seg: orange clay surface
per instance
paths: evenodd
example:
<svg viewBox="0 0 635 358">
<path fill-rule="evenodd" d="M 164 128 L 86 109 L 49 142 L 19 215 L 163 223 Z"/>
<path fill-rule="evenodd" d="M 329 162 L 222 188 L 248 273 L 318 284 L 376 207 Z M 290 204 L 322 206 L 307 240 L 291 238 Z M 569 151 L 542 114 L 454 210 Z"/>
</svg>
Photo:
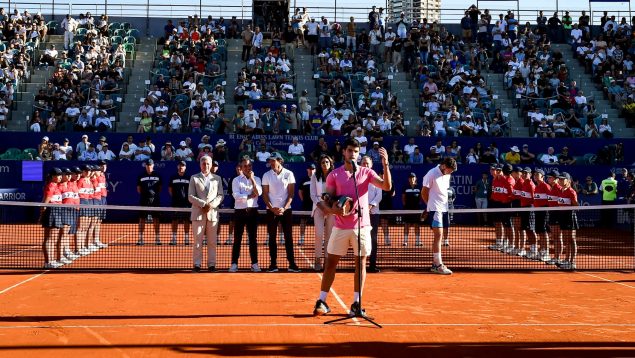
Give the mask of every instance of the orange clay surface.
<svg viewBox="0 0 635 358">
<path fill-rule="evenodd" d="M 399 357 L 635 357 L 635 275 L 627 272 L 598 272 L 456 273 L 452 276 L 392 272 L 369 275 L 364 300 L 366 309 L 384 328 L 379 330 L 360 321 L 327 326 L 323 324 L 329 317 L 312 317 L 311 312 L 319 291 L 320 273 L 192 273 L 188 271 L 156 272 L 99 273 L 36 270 L 32 271 L 0 271 L 0 357 L 161 357 L 203 354 L 216 356 Z M 330 317 L 341 317 L 352 300 L 352 273 L 339 273 L 328 299 L 333 312 Z"/>
</svg>

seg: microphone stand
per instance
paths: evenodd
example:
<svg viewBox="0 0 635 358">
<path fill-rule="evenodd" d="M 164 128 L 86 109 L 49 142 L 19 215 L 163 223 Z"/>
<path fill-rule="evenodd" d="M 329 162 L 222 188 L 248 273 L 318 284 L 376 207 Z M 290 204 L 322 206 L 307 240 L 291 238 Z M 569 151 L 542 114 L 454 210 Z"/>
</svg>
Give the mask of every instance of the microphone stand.
<svg viewBox="0 0 635 358">
<path fill-rule="evenodd" d="M 353 169 L 353 179 L 355 190 L 355 198 L 358 204 L 357 213 L 358 218 L 357 223 L 357 230 L 358 255 L 357 266 L 356 268 L 359 273 L 358 278 L 358 285 L 360 289 L 359 296 L 359 312 L 355 314 L 325 322 L 325 324 L 331 324 L 347 320 L 349 319 L 360 318 L 374 325 L 379 328 L 383 328 L 380 324 L 376 323 L 373 318 L 366 315 L 363 309 L 362 302 L 362 270 L 366 268 L 362 266 L 361 253 L 361 232 L 362 210 L 359 204 L 359 192 L 356 178 L 357 170 L 357 163 L 350 161 Z"/>
</svg>

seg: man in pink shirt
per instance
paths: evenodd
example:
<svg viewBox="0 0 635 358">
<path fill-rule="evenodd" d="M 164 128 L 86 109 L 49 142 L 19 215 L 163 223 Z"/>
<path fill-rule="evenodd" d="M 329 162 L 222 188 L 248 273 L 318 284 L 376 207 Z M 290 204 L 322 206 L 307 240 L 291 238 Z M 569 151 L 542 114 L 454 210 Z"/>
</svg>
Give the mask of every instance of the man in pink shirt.
<svg viewBox="0 0 635 358">
<path fill-rule="evenodd" d="M 329 313 L 330 309 L 326 303 L 326 298 L 335 277 L 337 265 L 341 257 L 346 255 L 348 248 L 352 245 L 355 256 L 354 299 L 349 315 L 356 316 L 364 314 L 359 303 L 366 275 L 366 258 L 371 252 L 372 247 L 370 234 L 371 230 L 368 197 L 368 189 L 371 184 L 385 191 L 389 191 L 391 187 L 391 175 L 389 167 L 387 151 L 383 148 L 379 149 L 383 170 L 382 178 L 373 169 L 357 166 L 360 149 L 360 143 L 355 138 L 348 138 L 344 144 L 343 157 L 345 164 L 334 170 L 327 177 L 325 199 L 317 204 L 323 212 L 335 215 L 335 223 L 329 241 L 327 249 L 328 255 L 322 279 L 320 296 L 315 305 L 313 315 L 323 315 Z M 356 200 L 354 174 L 360 201 Z M 360 236 L 361 246 L 360 250 L 357 243 L 358 227 Z M 345 200 L 337 200 L 341 198 L 350 198 L 348 203 L 341 205 Z M 359 217 L 356 210 L 361 210 L 361 222 L 358 223 Z M 360 273 L 362 279 L 360 288 Z"/>
</svg>

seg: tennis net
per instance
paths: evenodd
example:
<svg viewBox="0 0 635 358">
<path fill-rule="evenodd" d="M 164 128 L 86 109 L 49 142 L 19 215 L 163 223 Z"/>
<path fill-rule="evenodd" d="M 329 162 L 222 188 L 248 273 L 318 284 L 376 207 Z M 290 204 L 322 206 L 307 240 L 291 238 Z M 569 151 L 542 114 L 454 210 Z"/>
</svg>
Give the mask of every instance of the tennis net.
<svg viewBox="0 0 635 358">
<path fill-rule="evenodd" d="M 73 260 L 57 269 L 62 270 L 177 270 L 192 269 L 194 240 L 191 224 L 185 232 L 184 223 L 189 223 L 189 209 L 108 206 L 56 207 L 58 215 L 69 215 L 71 224 L 62 236 L 42 228 L 40 213 L 43 203 L 0 202 L 0 269 L 36 269 L 44 267 L 47 261 L 63 261 L 62 256 Z M 449 217 L 451 223 L 447 240 L 442 239 L 443 262 L 452 269 L 475 270 L 558 270 L 557 260 L 571 260 L 570 254 L 575 240 L 576 254 L 573 260 L 578 270 L 635 270 L 634 205 L 576 207 L 578 230 L 561 230 L 561 223 L 547 227 L 550 233 L 533 235 L 530 230 L 514 230 L 514 240 L 510 239 L 512 229 L 498 229 L 494 221 L 508 220 L 513 228 L 521 228 L 521 218 L 544 220 L 548 217 L 572 216 L 570 210 L 537 208 L 495 209 L 459 209 L 451 211 Z M 432 260 L 433 234 L 429 223 L 422 221 L 421 212 L 399 210 L 381 212 L 377 225 L 376 266 L 385 269 L 408 270 L 427 270 Z M 275 237 L 276 245 L 269 241 L 264 211 L 260 211 L 257 217 L 256 253 L 250 256 L 247 233 L 243 233 L 239 259 L 235 260 L 239 270 L 249 270 L 253 260 L 264 270 L 271 264 L 271 248 L 277 245 L 277 261 L 282 271 L 287 267 L 287 253 L 280 229 Z M 316 252 L 314 224 L 309 212 L 296 212 L 293 216 L 292 243 L 295 261 L 302 270 L 313 271 L 316 261 L 323 264 L 322 245 Z M 219 270 L 230 269 L 235 238 L 233 222 L 238 214 L 232 210 L 221 209 L 214 266 Z M 212 240 L 204 240 L 202 247 L 202 265 L 209 263 L 207 250 L 214 247 Z M 340 269 L 353 269 L 352 248 L 341 261 Z M 143 237 L 139 232 L 139 217 L 146 221 Z M 174 219 L 178 222 L 175 230 Z"/>
</svg>

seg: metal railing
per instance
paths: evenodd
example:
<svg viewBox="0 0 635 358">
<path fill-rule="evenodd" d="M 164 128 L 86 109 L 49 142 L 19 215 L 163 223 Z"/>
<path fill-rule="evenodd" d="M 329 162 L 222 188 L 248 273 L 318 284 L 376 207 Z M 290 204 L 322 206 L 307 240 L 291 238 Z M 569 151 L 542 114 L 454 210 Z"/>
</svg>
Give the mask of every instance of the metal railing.
<svg viewBox="0 0 635 358">
<path fill-rule="evenodd" d="M 8 9 L 28 10 L 33 13 L 40 12 L 45 15 L 61 19 L 66 14 L 76 15 L 89 12 L 95 16 L 105 14 L 112 18 L 160 18 L 183 19 L 196 14 L 201 18 L 211 15 L 216 19 L 222 16 L 229 20 L 232 16 L 250 22 L 253 16 L 252 2 L 243 0 L 239 5 L 225 0 L 217 0 L 213 3 L 205 3 L 201 0 L 197 3 L 184 0 L 173 0 L 168 4 L 152 3 L 148 0 L 141 3 L 132 3 L 121 0 L 104 0 L 100 2 L 74 2 L 70 0 L 62 0 L 47 2 L 38 2 L 17 0 L 8 0 Z M 630 5 L 626 7 L 621 3 L 586 2 L 573 4 L 555 1 L 549 8 L 543 9 L 545 16 L 550 17 L 556 11 L 561 19 L 565 11 L 569 11 L 575 24 L 582 11 L 586 11 L 591 20 L 591 25 L 599 25 L 604 11 L 611 15 L 615 15 L 618 20 L 625 17 L 629 23 L 632 16 Z M 342 6 L 335 0 L 321 1 L 319 6 L 315 6 L 311 3 L 294 0 L 290 5 L 290 13 L 294 7 L 305 8 L 311 16 L 318 20 L 323 15 L 331 21 L 346 23 L 352 15 L 359 22 L 366 22 L 372 5 L 383 6 L 384 2 L 370 3 L 359 6 Z M 521 25 L 528 21 L 535 25 L 536 17 L 540 9 L 535 9 L 536 3 L 519 1 L 504 1 L 509 6 L 501 7 L 500 3 L 485 0 L 479 5 L 481 9 L 489 9 L 494 22 L 500 13 L 504 14 L 511 10 Z M 402 10 L 407 14 L 419 13 L 434 18 L 433 14 L 439 13 L 440 22 L 446 24 L 458 24 L 464 15 L 465 8 L 436 7 L 434 4 L 428 7 L 412 7 L 394 8 L 394 13 L 383 13 L 393 23 Z"/>
</svg>

